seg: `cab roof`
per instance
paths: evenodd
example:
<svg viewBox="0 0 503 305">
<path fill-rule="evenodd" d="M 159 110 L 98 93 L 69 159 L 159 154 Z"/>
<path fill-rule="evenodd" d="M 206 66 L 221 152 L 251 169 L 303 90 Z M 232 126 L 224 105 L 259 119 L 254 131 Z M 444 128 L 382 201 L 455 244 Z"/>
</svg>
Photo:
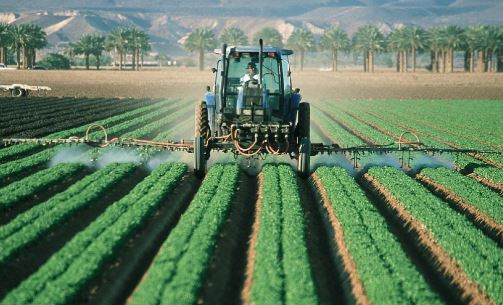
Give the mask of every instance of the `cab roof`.
<svg viewBox="0 0 503 305">
<path fill-rule="evenodd" d="M 243 53 L 259 53 L 260 51 L 260 47 L 252 46 L 228 46 L 226 50 L 226 56 L 228 56 L 232 53 L 236 52 Z M 284 55 L 286 56 L 294 54 L 292 50 L 279 48 L 278 47 L 264 46 L 263 48 L 263 52 L 266 53 L 270 53 L 272 52 L 277 54 L 281 56 Z M 218 54 L 222 54 L 222 49 L 215 49 L 215 53 Z"/>
</svg>

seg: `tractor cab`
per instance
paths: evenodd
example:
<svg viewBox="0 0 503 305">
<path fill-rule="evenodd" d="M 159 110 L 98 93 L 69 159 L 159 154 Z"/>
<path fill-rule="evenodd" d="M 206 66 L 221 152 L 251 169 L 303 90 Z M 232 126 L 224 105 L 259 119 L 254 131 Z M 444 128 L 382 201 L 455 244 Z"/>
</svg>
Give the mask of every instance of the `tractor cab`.
<svg viewBox="0 0 503 305">
<path fill-rule="evenodd" d="M 295 127 L 295 120 L 300 99 L 300 94 L 292 91 L 290 75 L 290 69 L 288 57 L 293 51 L 274 47 L 225 47 L 221 50 L 216 51 L 223 56 L 217 63 L 215 83 L 215 117 L 214 122 L 210 122 L 210 128 L 218 134 L 227 133 L 227 127 L 233 124 L 242 124 L 246 123 L 259 124 L 290 124 Z"/>
</svg>

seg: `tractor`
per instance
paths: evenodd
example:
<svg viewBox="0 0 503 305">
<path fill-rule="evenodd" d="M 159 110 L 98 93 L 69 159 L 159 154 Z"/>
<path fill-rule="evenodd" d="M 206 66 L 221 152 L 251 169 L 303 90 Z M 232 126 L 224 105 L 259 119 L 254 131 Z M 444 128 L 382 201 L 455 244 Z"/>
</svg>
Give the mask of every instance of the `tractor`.
<svg viewBox="0 0 503 305">
<path fill-rule="evenodd" d="M 288 56 L 293 54 L 292 50 L 273 47 L 264 47 L 261 39 L 258 47 L 240 47 L 223 45 L 222 49 L 215 52 L 221 56 L 213 70 L 215 77 L 213 96 L 214 103 L 210 106 L 204 101 L 197 103 L 195 109 L 194 168 L 197 176 L 204 176 L 207 161 L 210 157 L 212 150 L 231 151 L 235 154 L 250 158 L 263 158 L 266 154 L 278 155 L 287 154 L 293 159 L 297 159 L 297 172 L 302 177 L 308 177 L 311 152 L 310 131 L 310 104 L 302 101 L 299 89 L 292 89 L 290 64 Z M 243 76 L 249 66 L 258 68 L 258 74 L 244 83 Z"/>
</svg>

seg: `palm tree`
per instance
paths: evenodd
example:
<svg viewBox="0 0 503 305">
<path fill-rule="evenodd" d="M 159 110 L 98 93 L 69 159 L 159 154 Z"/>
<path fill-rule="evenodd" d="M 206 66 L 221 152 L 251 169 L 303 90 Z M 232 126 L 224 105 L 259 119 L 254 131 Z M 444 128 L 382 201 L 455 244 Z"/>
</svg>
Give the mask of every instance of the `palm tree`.
<svg viewBox="0 0 503 305">
<path fill-rule="evenodd" d="M 102 54 L 105 49 L 105 45 L 106 37 L 98 34 L 94 34 L 96 35 L 92 35 L 92 39 L 91 41 L 92 45 L 92 49 L 91 53 L 96 59 L 96 69 L 99 70 L 100 68 L 100 59 Z"/>
<path fill-rule="evenodd" d="M 305 51 L 310 49 L 314 49 L 316 45 L 313 34 L 309 30 L 299 28 L 294 30 L 294 31 L 288 39 L 287 44 L 289 46 L 301 54 L 299 58 L 300 64 L 300 70 L 303 71 L 304 57 Z"/>
<path fill-rule="evenodd" d="M 190 34 L 184 44 L 184 46 L 188 51 L 193 52 L 199 52 L 199 70 L 203 71 L 204 67 L 204 51 L 210 51 L 216 47 L 216 42 L 215 37 L 213 31 L 209 28 L 197 28 Z"/>
<path fill-rule="evenodd" d="M 283 38 L 281 34 L 275 29 L 270 27 L 265 27 L 260 30 L 254 35 L 254 41 L 258 43 L 259 39 L 263 39 L 264 46 L 265 45 L 266 45 L 278 47 L 283 47 Z"/>
<path fill-rule="evenodd" d="M 414 73 L 416 70 L 416 54 L 417 50 L 422 50 L 425 46 L 426 37 L 426 33 L 421 27 L 415 26 L 408 26 L 404 28 L 405 43 L 406 47 L 411 51 L 412 68 Z"/>
<path fill-rule="evenodd" d="M 106 48 L 109 50 L 115 50 L 114 54 L 119 53 L 119 70 L 122 70 L 124 60 L 127 50 L 129 34 L 129 29 L 125 27 L 116 27 L 111 31 L 109 36 L 107 36 L 106 41 Z"/>
<path fill-rule="evenodd" d="M 474 71 L 475 50 L 479 49 L 480 43 L 480 38 L 483 27 L 481 26 L 471 26 L 466 28 L 464 32 L 463 41 L 464 39 L 464 45 L 466 49 L 468 58 L 467 60 L 468 68 L 467 66 L 469 72 L 473 73 Z"/>
<path fill-rule="evenodd" d="M 31 68 L 34 66 L 36 59 L 36 50 L 44 47 L 47 45 L 46 34 L 39 25 L 32 24 L 22 24 L 19 26 L 24 37 L 22 40 L 23 42 L 22 46 L 23 52 L 23 68 Z"/>
<path fill-rule="evenodd" d="M 499 72 L 503 72 L 503 26 L 499 26 L 497 32 L 498 30 L 498 49 L 496 53 L 496 71 Z"/>
<path fill-rule="evenodd" d="M 446 27 L 444 32 L 445 34 L 445 40 L 446 44 L 445 45 L 447 53 L 447 63 L 449 67 L 448 72 L 453 72 L 454 68 L 454 51 L 461 49 L 463 42 L 463 29 L 460 27 L 455 25 L 451 25 Z"/>
<path fill-rule="evenodd" d="M 479 47 L 483 52 L 484 56 L 483 64 L 484 68 L 479 70 L 481 72 L 493 72 L 497 69 L 494 65 L 493 56 L 495 52 L 497 52 L 499 45 L 499 40 L 500 40 L 498 28 L 494 26 L 484 26 L 480 34 L 479 39 L 480 44 Z"/>
<path fill-rule="evenodd" d="M 443 52 L 446 44 L 445 37 L 444 28 L 435 27 L 428 30 L 426 34 L 428 47 L 431 53 L 431 62 L 432 72 L 439 72 L 440 59 L 441 55 L 444 59 Z M 446 67 L 443 67 L 444 72 Z"/>
<path fill-rule="evenodd" d="M 324 31 L 323 35 L 320 39 L 320 46 L 322 50 L 327 50 L 331 51 L 332 55 L 332 71 L 337 71 L 338 67 L 337 63 L 338 61 L 338 50 L 348 50 L 350 45 L 350 41 L 346 32 L 338 27 L 330 27 Z"/>
<path fill-rule="evenodd" d="M 143 57 L 143 53 L 150 50 L 149 37 L 145 32 L 137 28 L 133 28 L 128 31 L 129 40 L 128 47 L 133 54 L 132 59 L 132 69 L 139 70 L 140 66 L 140 57 Z"/>
<path fill-rule="evenodd" d="M 7 48 L 12 42 L 12 37 L 10 31 L 10 27 L 8 24 L 4 23 L 0 23 L 0 63 L 1 63 L 7 64 Z"/>
<path fill-rule="evenodd" d="M 247 45 L 248 43 L 248 39 L 244 32 L 240 29 L 236 27 L 232 27 L 230 28 L 226 28 L 222 33 L 220 37 L 220 41 L 225 44 L 232 45 Z"/>
<path fill-rule="evenodd" d="M 94 51 L 94 42 L 93 35 L 89 34 L 88 34 L 81 36 L 81 37 L 78 41 L 74 43 L 70 43 L 70 48 L 72 48 L 73 53 L 77 55 L 84 55 L 86 69 L 89 70 L 89 57 Z"/>
<path fill-rule="evenodd" d="M 9 28 L 11 39 L 11 46 L 16 52 L 16 68 L 20 70 L 21 60 L 21 50 L 25 43 L 26 37 L 24 31 L 24 29 L 17 25 L 14 25 Z"/>
<path fill-rule="evenodd" d="M 386 39 L 387 43 L 387 47 L 391 50 L 396 52 L 397 72 L 404 72 L 405 70 L 404 66 L 406 66 L 406 62 L 405 57 L 407 53 L 407 48 L 405 27 L 395 29 L 388 35 Z"/>
<path fill-rule="evenodd" d="M 384 49 L 384 37 L 377 27 L 372 25 L 364 25 L 358 29 L 354 36 L 354 48 L 358 51 L 363 52 L 364 62 L 364 72 L 374 72 L 374 54 Z"/>
</svg>

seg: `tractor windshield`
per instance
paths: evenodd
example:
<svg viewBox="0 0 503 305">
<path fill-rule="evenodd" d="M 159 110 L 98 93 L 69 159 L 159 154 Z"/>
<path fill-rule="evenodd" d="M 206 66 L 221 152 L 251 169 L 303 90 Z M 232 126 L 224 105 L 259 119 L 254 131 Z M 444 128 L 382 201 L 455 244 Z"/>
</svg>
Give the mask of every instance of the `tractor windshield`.
<svg viewBox="0 0 503 305">
<path fill-rule="evenodd" d="M 246 74 L 248 74 L 248 67 L 250 64 L 255 67 L 255 77 L 258 81 L 259 75 L 259 59 L 258 53 L 231 53 L 228 58 L 228 67 L 226 87 L 226 101 L 227 105 L 236 105 L 238 92 L 243 85 L 241 82 Z M 263 79 L 262 84 L 267 91 L 269 96 L 269 106 L 273 114 L 276 113 L 280 114 L 280 98 L 282 86 L 282 80 L 280 76 L 280 61 L 276 58 L 275 53 L 264 53 L 262 71 L 262 75 Z"/>
</svg>

